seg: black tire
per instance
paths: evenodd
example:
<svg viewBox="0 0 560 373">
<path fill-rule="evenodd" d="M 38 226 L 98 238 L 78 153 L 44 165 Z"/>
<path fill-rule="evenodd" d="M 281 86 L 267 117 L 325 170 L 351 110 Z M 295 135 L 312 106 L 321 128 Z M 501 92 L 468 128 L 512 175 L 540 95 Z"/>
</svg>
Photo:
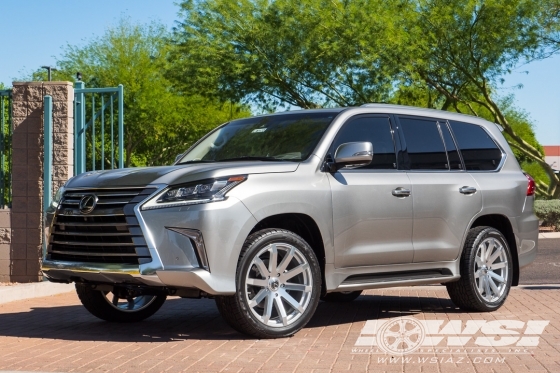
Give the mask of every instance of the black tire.
<svg viewBox="0 0 560 373">
<path fill-rule="evenodd" d="M 110 304 L 102 291 L 92 289 L 92 287 L 80 284 L 76 284 L 76 291 L 81 302 L 88 311 L 93 315 L 103 320 L 111 322 L 118 322 L 122 323 L 127 322 L 136 322 L 141 321 L 151 316 L 160 309 L 166 299 L 166 295 L 156 295 L 150 303 L 140 309 L 133 311 L 126 311 L 120 310 Z"/>
<path fill-rule="evenodd" d="M 507 241 L 501 232 L 491 227 L 482 226 L 471 229 L 468 233 L 460 261 L 460 272 L 461 276 L 460 280 L 446 284 L 447 291 L 453 303 L 463 310 L 483 312 L 489 312 L 499 309 L 504 303 L 510 291 L 513 275 L 513 263 L 510 249 L 508 245 Z M 496 240 L 503 248 L 507 263 L 502 264 L 503 268 L 507 268 L 507 271 L 501 271 L 500 274 L 507 277 L 503 283 L 503 291 L 500 289 L 499 296 L 494 300 L 484 299 L 489 293 L 492 298 L 492 290 L 489 292 L 484 292 L 484 296 L 479 292 L 476 278 L 480 284 L 482 280 L 474 274 L 478 272 L 486 270 L 484 269 L 475 270 L 479 266 L 476 261 L 476 256 L 480 246 L 490 239 Z"/>
<path fill-rule="evenodd" d="M 328 302 L 349 302 L 353 301 L 357 298 L 362 294 L 362 290 L 358 290 L 360 291 L 339 292 L 329 293 L 322 297 L 321 296 L 321 300 Z"/>
<path fill-rule="evenodd" d="M 304 327 L 314 314 L 321 294 L 321 273 L 319 264 L 315 254 L 312 249 L 301 237 L 290 231 L 279 229 L 264 229 L 249 236 L 246 240 L 241 251 L 237 266 L 236 279 L 236 294 L 231 296 L 216 296 L 215 300 L 219 311 L 225 320 L 231 327 L 240 332 L 258 338 L 278 338 L 291 336 Z M 252 262 L 255 257 L 271 244 L 290 245 L 297 249 L 309 266 L 311 287 L 309 292 L 307 306 L 290 325 L 279 326 L 269 326 L 257 318 L 248 302 L 246 277 L 254 268 Z M 279 314 L 275 299 L 270 303 L 275 305 L 271 307 Z M 262 289 L 271 292 L 270 288 L 264 287 Z M 301 294 L 302 299 L 305 294 Z M 287 269 L 283 272 L 287 273 Z M 295 309 L 291 310 L 295 313 Z"/>
</svg>

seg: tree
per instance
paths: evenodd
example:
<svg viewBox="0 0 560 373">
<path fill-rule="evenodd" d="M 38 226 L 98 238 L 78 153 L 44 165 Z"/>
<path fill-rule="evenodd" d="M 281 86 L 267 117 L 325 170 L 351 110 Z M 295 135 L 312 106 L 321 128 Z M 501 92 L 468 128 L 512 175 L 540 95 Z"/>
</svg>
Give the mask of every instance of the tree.
<svg viewBox="0 0 560 373">
<path fill-rule="evenodd" d="M 415 35 L 416 42 L 409 47 L 406 54 L 409 62 L 405 68 L 405 78 L 411 85 L 420 80 L 446 98 L 441 109 L 453 108 L 457 111 L 482 116 L 481 110 L 493 121 L 502 126 L 509 142 L 518 154 L 539 165 L 546 173 L 549 179 L 548 187 L 539 183 L 540 192 L 547 197 L 560 198 L 560 179 L 545 161 L 542 149 L 537 143 L 517 132 L 515 126 L 508 118 L 508 110 L 499 104 L 497 92 L 503 77 L 519 65 L 535 59 L 544 58 L 556 51 L 547 40 L 546 25 L 551 25 L 553 20 L 544 10 L 542 1 L 506 0 L 463 0 L 459 1 L 439 0 L 418 1 L 416 9 L 406 20 L 405 27 L 409 35 Z"/>
<path fill-rule="evenodd" d="M 125 166 L 158 165 L 171 163 L 176 155 L 182 152 L 202 135 L 218 125 L 231 119 L 249 115 L 249 111 L 242 106 L 232 103 L 206 99 L 189 91 L 178 93 L 171 89 L 171 84 L 163 73 L 167 67 L 167 55 L 169 50 L 168 33 L 165 27 L 159 23 L 135 24 L 123 19 L 115 27 L 108 28 L 103 36 L 91 38 L 84 46 L 67 45 L 57 60 L 57 71 L 53 77 L 57 79 L 72 80 L 78 70 L 82 74 L 86 87 L 113 87 L 119 84 L 124 84 L 125 140 Z M 36 79 L 45 79 L 45 72 L 39 71 L 34 74 Z"/>
<path fill-rule="evenodd" d="M 218 97 L 225 100 L 246 100 L 270 109 L 282 104 L 308 108 L 338 105 L 346 106 L 366 102 L 386 101 L 390 95 L 396 66 L 381 62 L 393 58 L 396 51 L 390 44 L 402 37 L 403 31 L 395 27 L 392 17 L 399 12 L 398 2 L 361 0 L 351 1 L 310 0 L 297 1 L 285 0 L 246 0 L 234 1 L 224 0 L 202 1 L 188 0 L 181 3 L 182 19 L 174 34 L 176 46 L 171 55 L 172 68 L 170 76 L 180 89 L 196 90 L 210 97 Z"/>
<path fill-rule="evenodd" d="M 559 50 L 555 43 L 558 33 L 558 0 L 411 0 L 389 1 L 361 0 L 305 0 L 298 2 L 287 0 L 186 0 L 181 3 L 182 21 L 172 34 L 176 44 L 172 54 L 173 80 L 180 89 L 196 89 L 206 96 L 232 100 L 252 100 L 267 108 L 281 103 L 306 108 L 338 105 L 345 106 L 380 101 L 411 104 L 445 110 L 464 112 L 484 117 L 503 126 L 508 141 L 525 164 L 539 165 L 550 180 L 540 180 L 538 192 L 547 197 L 560 197 L 560 181 L 546 162 L 541 148 L 536 141 L 530 124 L 518 109 L 505 105 L 508 99 L 498 93 L 502 79 L 516 67 L 531 60 L 545 58 Z"/>
</svg>

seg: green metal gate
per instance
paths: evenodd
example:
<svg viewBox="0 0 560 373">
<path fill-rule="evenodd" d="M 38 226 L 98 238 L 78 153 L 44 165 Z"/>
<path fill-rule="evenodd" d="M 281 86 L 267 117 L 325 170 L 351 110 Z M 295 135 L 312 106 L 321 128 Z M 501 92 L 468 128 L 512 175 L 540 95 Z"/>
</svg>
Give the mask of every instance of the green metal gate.
<svg viewBox="0 0 560 373">
<path fill-rule="evenodd" d="M 12 196 L 11 182 L 12 166 L 11 148 L 12 128 L 12 90 L 0 90 L 0 209 L 11 206 Z"/>
<path fill-rule="evenodd" d="M 79 174 L 87 171 L 120 168 L 124 168 L 124 91 L 123 86 L 104 88 L 85 88 L 84 82 L 75 82 L 74 115 L 74 134 L 75 138 L 74 147 L 74 174 Z"/>
</svg>

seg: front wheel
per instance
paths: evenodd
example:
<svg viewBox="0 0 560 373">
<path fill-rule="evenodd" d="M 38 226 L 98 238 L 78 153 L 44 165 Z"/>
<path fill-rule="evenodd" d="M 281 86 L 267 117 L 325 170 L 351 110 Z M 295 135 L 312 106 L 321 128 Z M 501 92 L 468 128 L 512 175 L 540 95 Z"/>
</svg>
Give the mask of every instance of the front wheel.
<svg viewBox="0 0 560 373">
<path fill-rule="evenodd" d="M 236 278 L 236 294 L 232 296 L 216 296 L 216 304 L 221 314 L 229 325 L 240 332 L 259 338 L 275 338 L 291 336 L 305 326 L 315 312 L 321 291 L 321 274 L 318 261 L 311 247 L 300 237 L 292 232 L 279 229 L 266 229 L 257 232 L 248 237 L 244 245 L 238 262 Z"/>
<path fill-rule="evenodd" d="M 76 284 L 76 291 L 80 300 L 86 309 L 93 315 L 103 320 L 111 322 L 137 322 L 145 319 L 153 315 L 162 306 L 166 299 L 166 295 L 142 295 L 125 297 L 115 291 L 111 292 L 96 290 L 90 286 L 80 284 Z"/>
<path fill-rule="evenodd" d="M 461 277 L 459 281 L 445 284 L 451 299 L 461 309 L 486 312 L 495 310 L 502 306 L 508 296 L 512 281 L 513 269 L 511 253 L 505 237 L 497 230 L 491 227 L 476 227 L 469 231 L 461 258 L 460 267 Z"/>
</svg>

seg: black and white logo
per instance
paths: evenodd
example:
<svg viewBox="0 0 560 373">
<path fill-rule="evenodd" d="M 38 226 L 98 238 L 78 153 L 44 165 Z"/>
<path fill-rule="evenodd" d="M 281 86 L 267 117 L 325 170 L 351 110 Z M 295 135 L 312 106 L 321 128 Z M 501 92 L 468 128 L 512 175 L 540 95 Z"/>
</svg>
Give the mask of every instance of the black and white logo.
<svg viewBox="0 0 560 373">
<path fill-rule="evenodd" d="M 82 214 L 88 214 L 95 209 L 96 206 L 98 201 L 98 197 L 94 194 L 87 194 L 82 197 L 79 204 L 79 209 Z"/>
</svg>

